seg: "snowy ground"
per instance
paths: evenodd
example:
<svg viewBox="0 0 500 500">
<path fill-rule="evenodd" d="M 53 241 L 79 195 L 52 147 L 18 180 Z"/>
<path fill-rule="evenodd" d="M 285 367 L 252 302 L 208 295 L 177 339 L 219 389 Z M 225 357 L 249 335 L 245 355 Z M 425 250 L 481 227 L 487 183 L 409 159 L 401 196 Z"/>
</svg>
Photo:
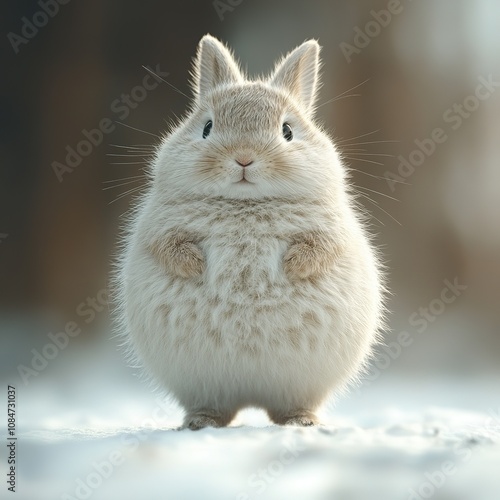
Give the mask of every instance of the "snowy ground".
<svg viewBox="0 0 500 500">
<path fill-rule="evenodd" d="M 304 500 L 395 500 L 428 498 L 452 500 L 499 500 L 500 493 L 500 377 L 493 375 L 462 380 L 431 376 L 421 380 L 398 378 L 391 370 L 340 400 L 335 407 L 325 410 L 325 426 L 303 429 L 273 427 L 261 412 L 250 410 L 242 413 L 232 427 L 223 430 L 207 429 L 196 432 L 174 430 L 182 419 L 179 410 L 151 393 L 146 385 L 135 378 L 111 347 L 89 346 L 73 356 L 69 349 L 25 387 L 17 377 L 8 375 L 6 383 L 16 383 L 18 402 L 18 463 L 16 495 L 9 493 L 4 483 L 0 497 L 22 500 L 48 500 L 90 498 L 94 500 L 189 500 L 297 499 Z"/>
</svg>

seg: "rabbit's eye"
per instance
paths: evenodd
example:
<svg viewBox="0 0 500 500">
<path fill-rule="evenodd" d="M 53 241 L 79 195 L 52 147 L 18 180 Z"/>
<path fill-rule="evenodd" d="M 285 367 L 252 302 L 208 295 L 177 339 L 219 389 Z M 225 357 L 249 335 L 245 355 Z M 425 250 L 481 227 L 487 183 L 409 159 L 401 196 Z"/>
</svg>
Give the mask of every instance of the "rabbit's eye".
<svg viewBox="0 0 500 500">
<path fill-rule="evenodd" d="M 209 135 L 212 128 L 213 124 L 212 120 L 208 120 L 210 121 L 207 121 L 204 127 L 202 136 L 204 139 Z"/>
<path fill-rule="evenodd" d="M 291 127 L 288 123 L 284 123 L 282 129 L 283 136 L 287 141 L 291 141 L 293 138 L 293 133 Z"/>
</svg>

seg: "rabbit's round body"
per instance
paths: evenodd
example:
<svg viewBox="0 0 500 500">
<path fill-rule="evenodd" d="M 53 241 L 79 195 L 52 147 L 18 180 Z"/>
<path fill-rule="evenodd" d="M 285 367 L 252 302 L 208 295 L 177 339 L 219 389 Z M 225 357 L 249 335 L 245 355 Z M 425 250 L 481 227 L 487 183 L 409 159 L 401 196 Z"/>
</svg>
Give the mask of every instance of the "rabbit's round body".
<svg viewBox="0 0 500 500">
<path fill-rule="evenodd" d="M 185 425 L 194 429 L 207 425 L 222 426 L 230 422 L 238 410 L 247 406 L 263 407 L 276 423 L 314 424 L 316 410 L 330 393 L 340 390 L 359 373 L 369 355 L 381 323 L 381 288 L 378 263 L 347 189 L 344 168 L 329 137 L 310 120 L 317 79 L 318 45 L 308 41 L 283 60 L 269 80 L 245 81 L 226 48 L 209 35 L 202 40 L 195 70 L 196 101 L 189 117 L 162 142 L 152 166 L 150 188 L 136 210 L 129 231 L 118 277 L 122 320 L 130 348 L 147 370 L 187 411 Z"/>
</svg>

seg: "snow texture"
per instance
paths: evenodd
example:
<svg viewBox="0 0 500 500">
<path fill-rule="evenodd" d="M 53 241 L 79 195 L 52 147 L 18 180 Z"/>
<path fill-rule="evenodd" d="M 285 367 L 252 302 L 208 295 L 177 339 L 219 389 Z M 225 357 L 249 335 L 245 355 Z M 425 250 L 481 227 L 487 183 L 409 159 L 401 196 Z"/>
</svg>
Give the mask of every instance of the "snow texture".
<svg viewBox="0 0 500 500">
<path fill-rule="evenodd" d="M 432 498 L 439 500 L 498 500 L 500 495 L 500 407 L 491 398 L 497 393 L 499 379 L 493 376 L 465 380 L 430 377 L 422 380 L 396 377 L 387 373 L 345 396 L 333 407 L 327 408 L 323 417 L 325 425 L 312 428 L 282 428 L 270 424 L 263 412 L 247 409 L 230 428 L 177 431 L 182 415 L 174 405 L 156 395 L 123 368 L 119 355 L 88 347 L 76 357 L 67 353 L 25 387 L 18 383 L 18 455 L 17 492 L 14 496 L 3 486 L 0 497 L 21 500 L 48 500 L 90 498 L 94 500 L 182 500 L 186 499 L 215 500 L 271 499 L 330 500 L 394 500 Z"/>
</svg>

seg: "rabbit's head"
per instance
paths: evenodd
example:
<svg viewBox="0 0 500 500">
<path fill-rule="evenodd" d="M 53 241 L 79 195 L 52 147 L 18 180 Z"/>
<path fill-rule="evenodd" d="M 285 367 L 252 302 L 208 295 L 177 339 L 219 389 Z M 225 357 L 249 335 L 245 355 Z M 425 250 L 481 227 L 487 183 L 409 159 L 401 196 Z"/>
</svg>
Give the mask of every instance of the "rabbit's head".
<svg viewBox="0 0 500 500">
<path fill-rule="evenodd" d="M 319 47 L 316 41 L 308 40 L 282 59 L 268 78 L 251 81 L 245 78 L 228 49 L 216 39 L 207 34 L 200 42 L 193 73 L 194 100 L 191 111 L 184 121 L 165 138 L 153 166 L 153 178 L 160 191 L 171 196 L 197 196 L 245 199 L 312 197 L 331 192 L 342 186 L 343 170 L 335 149 L 327 135 L 313 122 L 314 102 L 318 87 Z"/>
</svg>

